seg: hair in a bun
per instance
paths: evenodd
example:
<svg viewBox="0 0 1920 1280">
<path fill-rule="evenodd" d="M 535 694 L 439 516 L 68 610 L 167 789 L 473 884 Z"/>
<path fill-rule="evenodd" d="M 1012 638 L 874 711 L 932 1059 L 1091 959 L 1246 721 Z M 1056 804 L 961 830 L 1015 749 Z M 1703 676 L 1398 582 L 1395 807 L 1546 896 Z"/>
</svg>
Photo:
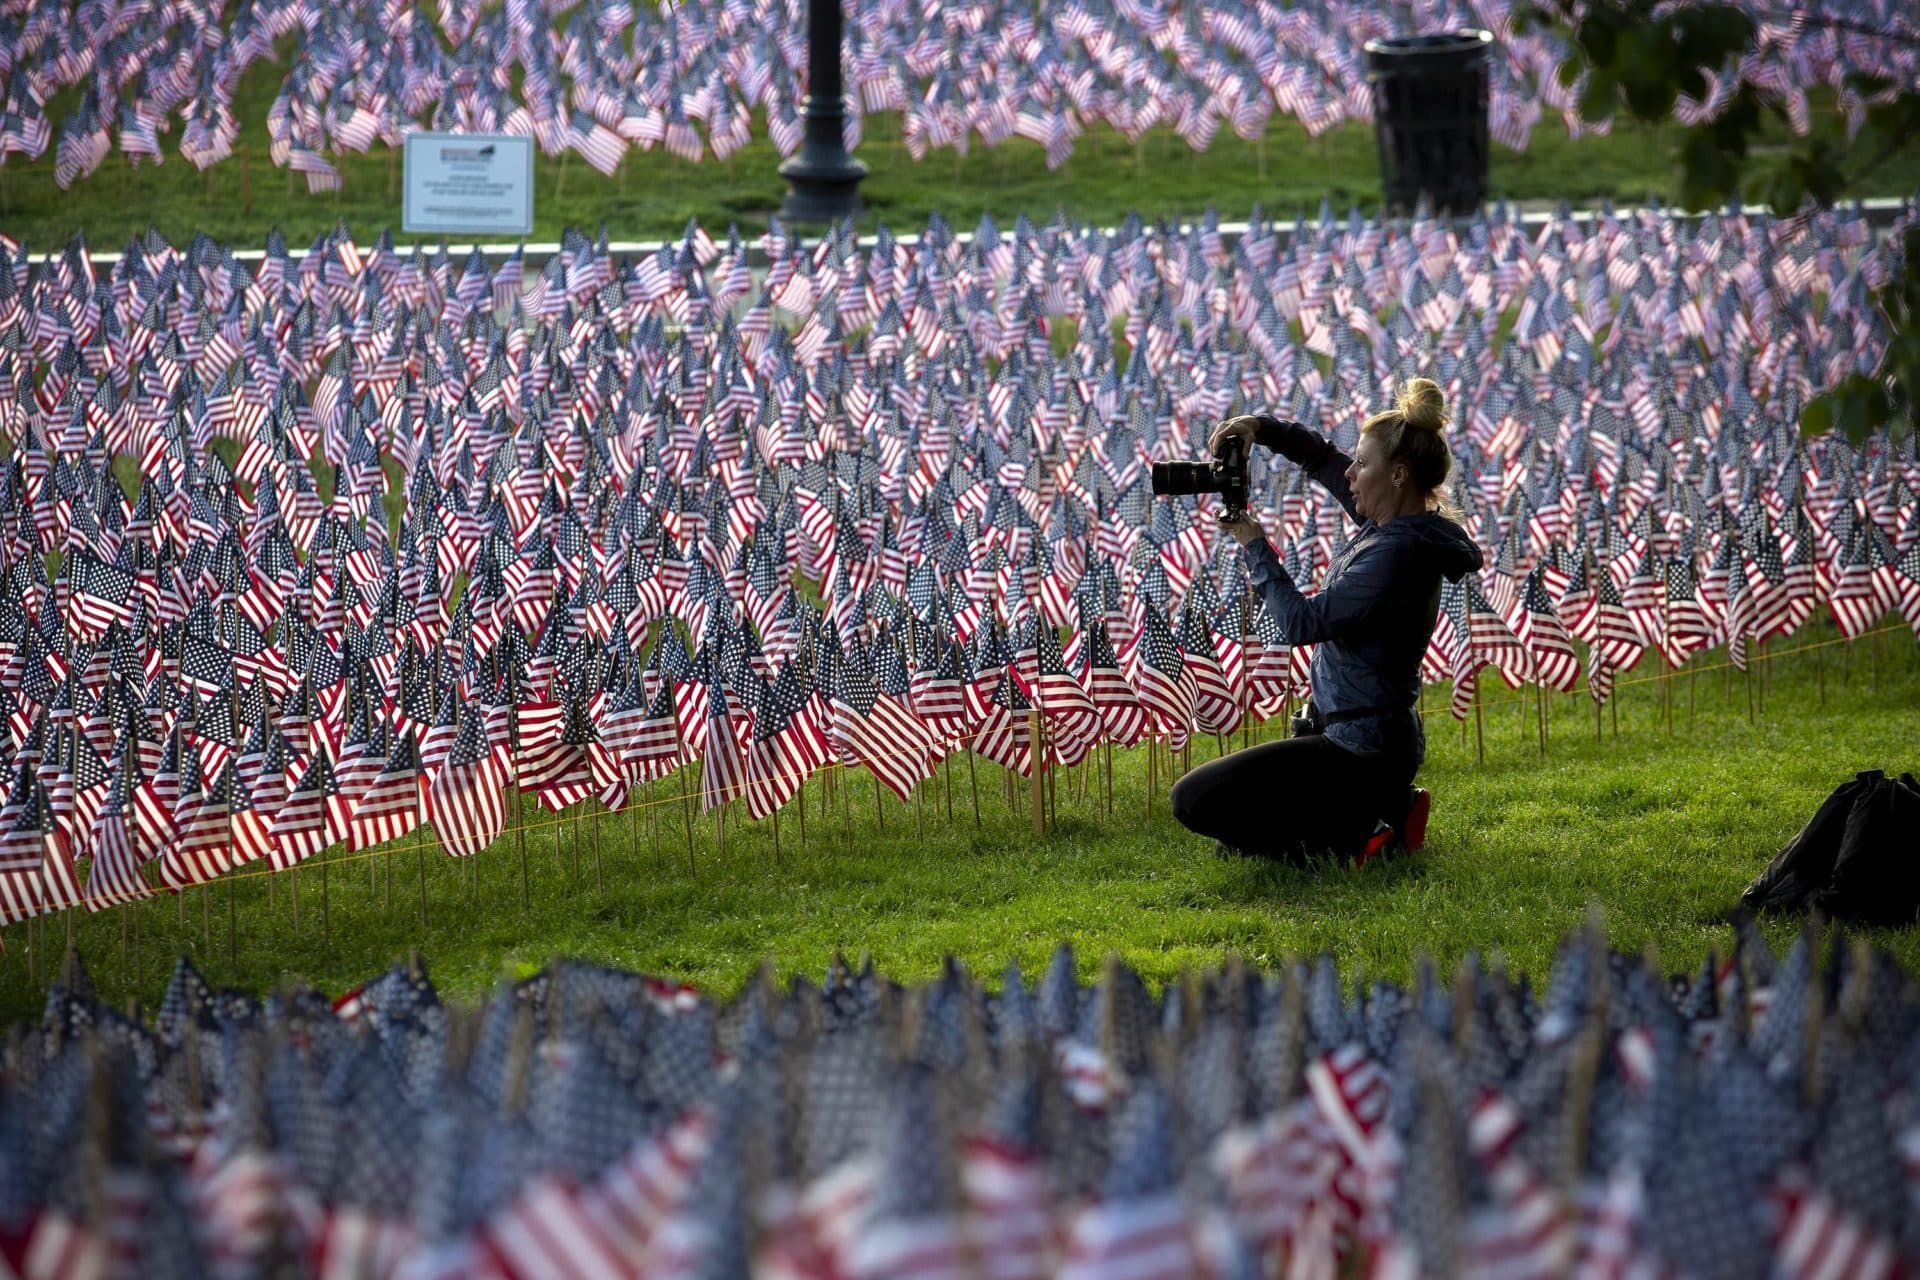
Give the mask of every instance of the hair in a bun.
<svg viewBox="0 0 1920 1280">
<path fill-rule="evenodd" d="M 1437 433 L 1443 431 L 1450 420 L 1440 386 L 1430 378 L 1419 377 L 1410 380 L 1398 389 L 1395 399 L 1395 409 L 1403 416 L 1406 427 L 1419 431 Z"/>
<path fill-rule="evenodd" d="M 1411 379 L 1396 390 L 1393 408 L 1369 417 L 1362 426 L 1363 434 L 1377 436 L 1388 460 L 1405 464 L 1411 481 L 1424 498 L 1430 510 L 1448 510 L 1440 491 L 1452 468 L 1452 457 L 1445 438 L 1445 428 L 1450 419 L 1441 387 L 1431 378 L 1419 377 Z"/>
</svg>

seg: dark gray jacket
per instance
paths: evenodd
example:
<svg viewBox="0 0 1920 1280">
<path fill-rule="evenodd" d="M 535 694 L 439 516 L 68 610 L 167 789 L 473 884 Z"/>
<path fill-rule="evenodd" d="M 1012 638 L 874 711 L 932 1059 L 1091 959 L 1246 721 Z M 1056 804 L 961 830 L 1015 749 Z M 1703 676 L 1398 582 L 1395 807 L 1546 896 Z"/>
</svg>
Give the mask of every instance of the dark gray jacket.
<svg viewBox="0 0 1920 1280">
<path fill-rule="evenodd" d="M 1483 565 L 1482 552 L 1455 520 L 1429 512 L 1376 524 L 1369 519 L 1329 567 L 1317 595 L 1304 596 L 1267 540 L 1243 548 L 1252 587 L 1292 643 L 1317 645 L 1312 665 L 1313 701 L 1323 718 L 1367 711 L 1368 715 L 1327 725 L 1327 738 L 1353 751 L 1410 756 L 1416 766 L 1424 757 L 1424 739 L 1415 710 L 1419 692 L 1419 667 L 1437 618 L 1441 578 L 1454 582 Z M 1297 424 L 1262 417 L 1256 440 L 1296 463 L 1338 500 L 1347 513 L 1359 521 L 1344 474 L 1352 461 L 1324 437 Z"/>
</svg>

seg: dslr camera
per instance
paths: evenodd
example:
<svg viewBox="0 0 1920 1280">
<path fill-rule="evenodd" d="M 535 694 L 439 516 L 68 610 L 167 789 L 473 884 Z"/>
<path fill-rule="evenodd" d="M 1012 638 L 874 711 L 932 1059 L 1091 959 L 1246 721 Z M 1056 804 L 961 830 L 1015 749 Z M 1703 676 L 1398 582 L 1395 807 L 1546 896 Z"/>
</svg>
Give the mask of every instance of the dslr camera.
<svg viewBox="0 0 1920 1280">
<path fill-rule="evenodd" d="M 1156 496 L 1189 495 L 1216 493 L 1221 495 L 1220 521 L 1227 522 L 1237 520 L 1246 513 L 1249 491 L 1249 462 L 1246 442 L 1230 436 L 1221 443 L 1218 453 L 1211 460 L 1162 462 L 1153 464 L 1151 474 L 1151 489 Z"/>
</svg>

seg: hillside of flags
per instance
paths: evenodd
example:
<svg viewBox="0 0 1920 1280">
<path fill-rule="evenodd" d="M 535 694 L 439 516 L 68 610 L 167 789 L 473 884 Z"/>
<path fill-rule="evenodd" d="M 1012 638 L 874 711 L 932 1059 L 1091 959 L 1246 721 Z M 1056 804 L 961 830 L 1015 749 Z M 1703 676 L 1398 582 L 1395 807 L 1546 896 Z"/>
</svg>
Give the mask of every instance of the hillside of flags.
<svg viewBox="0 0 1920 1280">
<path fill-rule="evenodd" d="M 1610 951 L 1596 927 L 1565 939 L 1545 990 L 1469 955 L 1450 980 L 1423 961 L 1407 987 L 1340 973 L 1329 955 L 1263 973 L 1237 961 L 1169 983 L 1158 996 L 1115 958 L 1087 985 L 1065 945 L 1034 984 L 1011 965 L 992 990 L 952 961 L 935 981 L 910 988 L 836 958 L 821 982 L 759 978 L 724 1004 L 667 980 L 567 960 L 497 988 L 475 1007 L 442 1003 L 418 958 L 334 1000 L 296 982 L 267 997 L 214 989 L 182 958 L 152 1020 L 101 1004 L 76 956 L 49 994 L 41 1022 L 11 1028 L 0 1068 L 0 1138 L 11 1159 L 0 1189 L 0 1260 L 24 1277 L 368 1277 L 601 1280 L 638 1276 L 1143 1280 L 1243 1277 L 1839 1276 L 1883 1280 L 1920 1267 L 1920 1007 L 1913 978 L 1887 954 L 1807 927 L 1783 957 L 1746 921 L 1730 955 L 1669 979 L 1648 959 Z"/>
<path fill-rule="evenodd" d="M 261 121 L 240 119 L 235 95 L 249 66 L 285 57 L 287 69 L 255 143 L 317 191 L 338 189 L 340 155 L 399 146 L 420 129 L 530 135 L 545 155 L 573 152 L 602 173 L 614 172 L 628 148 L 663 148 L 685 161 L 729 158 L 762 126 L 784 156 L 799 149 L 806 82 L 803 0 L 676 0 L 669 4 L 565 0 L 452 0 L 427 7 L 387 1 L 250 0 L 233 6 L 190 0 L 124 6 L 108 0 L 11 0 L 0 7 L 0 75 L 6 81 L 0 157 L 53 154 L 61 187 L 86 179 L 117 151 L 131 164 L 164 162 L 170 149 L 199 169 L 227 160 Z M 1561 84 L 1564 39 L 1520 22 L 1512 0 L 1399 0 L 1387 5 L 1259 0 L 1184 6 L 1152 0 L 1076 0 L 1043 8 L 1000 0 L 924 6 L 889 0 L 861 0 L 846 20 L 847 146 L 859 142 L 865 113 L 892 113 L 910 156 L 1024 138 L 1043 146 L 1049 167 L 1059 168 L 1090 129 L 1108 128 L 1130 141 L 1166 125 L 1194 150 L 1206 150 L 1223 125 L 1242 139 L 1258 139 L 1277 110 L 1315 136 L 1345 121 L 1373 119 L 1361 51 L 1370 38 L 1478 27 L 1492 31 L 1490 134 L 1521 151 L 1546 111 L 1575 134 L 1609 127 L 1580 120 L 1580 84 Z M 1851 76 L 1910 86 L 1920 65 L 1912 8 L 1893 0 L 1824 0 L 1816 6 L 1753 5 L 1755 48 L 1709 77 L 1703 98 L 1680 97 L 1675 115 L 1685 123 L 1714 117 L 1744 82 L 1783 99 L 1796 132 L 1810 127 L 1809 89 L 1828 86 L 1854 129 L 1869 105 Z"/>
<path fill-rule="evenodd" d="M 1532 230 L 1500 209 L 1461 224 L 1321 218 L 1283 234 L 1261 217 L 1228 246 L 1212 217 L 1187 227 L 982 226 L 964 240 L 936 218 L 913 240 L 766 233 L 761 275 L 740 238 L 702 232 L 631 261 L 576 233 L 538 270 L 325 236 L 297 259 L 275 238 L 253 268 L 204 238 L 180 249 L 149 236 L 105 268 L 78 242 L 40 259 L 0 242 L 0 428 L 11 448 L 0 478 L 0 923 L 179 892 L 237 869 L 286 871 L 335 846 L 369 850 L 428 826 L 448 856 L 476 855 L 506 831 L 509 788 L 558 813 L 590 800 L 617 811 L 670 776 L 706 809 L 775 817 L 814 772 L 847 765 L 906 800 L 949 756 L 1022 774 L 1083 766 L 1097 750 L 1234 734 L 1310 696 L 1309 656 L 1256 603 L 1210 498 L 1152 499 L 1150 462 L 1199 455 L 1214 423 L 1247 409 L 1308 421 L 1351 450 L 1360 419 L 1412 375 L 1436 377 L 1455 409 L 1456 499 L 1490 567 L 1448 590 L 1424 669 L 1466 717 L 1483 679 L 1608 696 L 1624 671 L 1673 669 L 1720 645 L 1732 661 L 1828 612 L 1845 638 L 1920 627 L 1920 476 L 1913 445 L 1800 439 L 1799 407 L 1816 389 L 1879 360 L 1884 323 L 1868 301 L 1898 244 L 1854 212 L 1671 219 L 1654 212 L 1562 214 Z M 1310 586 L 1350 534 L 1348 517 L 1289 464 L 1261 457 L 1252 502 L 1299 581 Z"/>
</svg>

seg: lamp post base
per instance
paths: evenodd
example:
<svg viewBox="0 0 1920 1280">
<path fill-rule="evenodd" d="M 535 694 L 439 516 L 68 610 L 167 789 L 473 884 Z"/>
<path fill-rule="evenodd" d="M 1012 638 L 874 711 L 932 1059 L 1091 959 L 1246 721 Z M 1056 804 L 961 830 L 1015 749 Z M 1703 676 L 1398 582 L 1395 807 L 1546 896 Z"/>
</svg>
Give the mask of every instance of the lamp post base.
<svg viewBox="0 0 1920 1280">
<path fill-rule="evenodd" d="M 780 215 L 789 222 L 827 223 L 858 215 L 864 209 L 858 185 L 869 173 L 869 166 L 840 150 L 838 155 L 814 156 L 805 151 L 779 166 L 779 174 L 790 184 Z"/>
</svg>

